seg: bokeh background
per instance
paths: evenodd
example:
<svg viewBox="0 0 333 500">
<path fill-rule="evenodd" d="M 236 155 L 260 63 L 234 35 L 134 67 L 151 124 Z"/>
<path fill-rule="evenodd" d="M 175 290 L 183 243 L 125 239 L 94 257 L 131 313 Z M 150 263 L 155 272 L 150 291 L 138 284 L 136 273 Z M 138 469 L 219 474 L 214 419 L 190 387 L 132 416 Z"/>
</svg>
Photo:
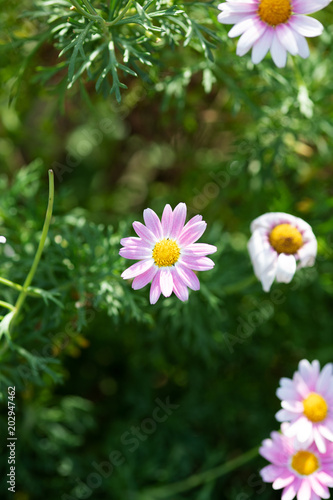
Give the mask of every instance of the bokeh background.
<svg viewBox="0 0 333 500">
<path fill-rule="evenodd" d="M 43 257 L 33 284 L 50 292 L 44 301 L 30 297 L 13 335 L 13 346 L 1 355 L 0 382 L 3 395 L 1 429 L 1 496 L 21 500 L 86 498 L 124 500 L 153 500 L 158 498 L 208 500 L 279 499 L 280 494 L 261 482 L 258 472 L 266 463 L 259 456 L 232 473 L 170 496 L 164 486 L 220 465 L 259 445 L 278 425 L 274 417 L 280 406 L 275 393 L 281 376 L 291 377 L 301 359 L 319 359 L 322 364 L 332 361 L 333 231 L 332 144 L 333 139 L 332 6 L 315 16 L 326 25 L 322 37 L 310 41 L 311 55 L 307 61 L 290 59 L 286 68 L 278 71 L 269 58 L 254 68 L 248 56 L 235 56 L 235 41 L 227 39 L 227 28 L 216 23 L 214 28 L 222 40 L 214 51 L 215 62 L 210 65 L 211 74 L 199 68 L 186 76 L 186 68 L 200 64 L 195 51 L 180 47 L 160 53 L 164 65 L 154 83 L 127 77 L 121 103 L 95 95 L 94 86 L 84 81 L 85 99 L 77 86 L 63 95 L 67 76 L 62 73 L 44 83 L 38 76 L 40 67 L 57 63 L 58 50 L 50 43 L 43 44 L 26 62 L 19 90 L 16 78 L 30 49 L 4 50 L 11 33 L 24 37 L 38 32 L 40 22 L 16 16 L 31 4 L 13 1 L 2 14 L 0 121 L 0 227 L 8 243 L 0 248 L 0 274 L 22 284 L 32 261 L 41 232 L 47 199 L 47 170 L 55 170 L 56 190 L 54 217 Z M 118 256 L 120 237 L 134 235 L 131 222 L 142 219 L 142 209 L 150 207 L 161 215 L 164 205 L 186 202 L 190 216 L 200 213 L 209 224 L 202 241 L 218 246 L 214 270 L 199 274 L 202 290 L 190 293 L 189 303 L 180 303 L 174 296 L 150 306 L 148 288 L 134 292 L 119 276 L 129 263 Z M 246 245 L 250 235 L 249 226 L 254 218 L 268 211 L 284 211 L 303 218 L 312 226 L 320 247 L 316 267 L 300 271 L 290 285 L 275 284 L 267 295 L 253 276 Z M 6 492 L 6 386 L 16 385 L 17 425 L 17 487 L 15 495 Z M 1 299 L 14 302 L 16 293 L 1 286 Z M 155 410 L 169 402 L 175 406 L 168 410 Z M 7 105 L 14 85 L 14 103 Z M 113 472 L 105 462 L 115 461 Z M 160 486 L 159 493 L 148 490 Z"/>
</svg>

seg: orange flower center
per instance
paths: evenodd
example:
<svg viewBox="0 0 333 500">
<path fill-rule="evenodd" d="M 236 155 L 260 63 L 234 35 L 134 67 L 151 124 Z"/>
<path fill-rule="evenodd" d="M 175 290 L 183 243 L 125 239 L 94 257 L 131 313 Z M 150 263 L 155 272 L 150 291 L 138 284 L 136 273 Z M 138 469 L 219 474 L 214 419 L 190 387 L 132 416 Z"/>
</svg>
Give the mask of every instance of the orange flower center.
<svg viewBox="0 0 333 500">
<path fill-rule="evenodd" d="M 155 244 L 152 255 L 155 263 L 158 267 L 168 267 L 174 265 L 178 261 L 180 254 L 180 249 L 177 243 L 173 240 L 168 238 L 164 238 Z"/>
<path fill-rule="evenodd" d="M 318 469 L 320 465 L 318 460 L 316 456 L 312 453 L 308 451 L 300 450 L 292 457 L 291 466 L 297 473 L 308 476 L 314 472 Z"/>
<path fill-rule="evenodd" d="M 304 414 L 310 421 L 315 422 L 319 422 L 323 421 L 326 417 L 328 412 L 328 406 L 324 398 L 320 395 L 316 393 L 310 393 L 308 397 L 303 401 Z"/>
<path fill-rule="evenodd" d="M 270 25 L 271 26 L 275 26 L 287 22 L 290 17 L 292 13 L 290 2 L 289 0 L 261 0 L 259 7 L 257 12 L 261 20 Z"/>
<path fill-rule="evenodd" d="M 281 224 L 274 227 L 269 236 L 269 240 L 273 248 L 279 253 L 291 254 L 295 254 L 298 250 L 303 244 L 303 239 L 301 234 L 299 230 L 289 224 Z"/>
</svg>

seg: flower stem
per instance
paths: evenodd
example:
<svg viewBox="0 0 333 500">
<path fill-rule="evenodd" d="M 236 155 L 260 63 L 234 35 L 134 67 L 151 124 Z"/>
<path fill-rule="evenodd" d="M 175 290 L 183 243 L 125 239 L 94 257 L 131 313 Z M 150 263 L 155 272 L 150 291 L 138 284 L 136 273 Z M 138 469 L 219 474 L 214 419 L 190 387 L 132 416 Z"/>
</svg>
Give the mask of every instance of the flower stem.
<svg viewBox="0 0 333 500">
<path fill-rule="evenodd" d="M 6 308 L 10 310 L 15 310 L 15 307 L 8 303 L 4 301 L 0 300 L 0 306 Z"/>
<path fill-rule="evenodd" d="M 27 276 L 15 305 L 15 309 L 16 311 L 11 323 L 13 327 L 14 321 L 17 317 L 28 294 L 28 288 L 32 281 L 38 266 L 43 250 L 48 232 L 52 215 L 54 198 L 54 175 L 52 170 L 48 170 L 49 180 L 49 197 L 47 209 L 40 242 L 37 251 L 35 255 L 34 260 L 28 275 Z"/>
<path fill-rule="evenodd" d="M 147 494 L 151 495 L 157 499 L 162 498 L 166 498 L 171 496 L 194 488 L 198 486 L 212 481 L 238 468 L 258 456 L 258 447 L 255 447 L 242 455 L 212 469 L 198 474 L 193 475 L 184 480 L 165 486 L 158 487 L 147 490 Z"/>
<path fill-rule="evenodd" d="M 0 277 L 0 284 L 3 284 L 20 292 L 22 291 L 23 287 L 20 285 L 7 279 Z M 33 288 L 34 287 L 28 287 L 27 294 L 28 295 L 37 297 L 42 295 L 38 290 Z"/>
<path fill-rule="evenodd" d="M 96 21 L 100 23 L 105 24 L 105 22 L 103 18 L 97 14 L 92 13 L 91 11 L 89 12 L 81 7 L 79 3 L 75 0 L 70 0 L 70 1 L 77 11 L 85 17 L 91 20 Z M 91 10 L 93 8 L 90 6 L 89 10 Z M 86 3 L 85 1 L 85 5 L 87 6 Z"/>
</svg>

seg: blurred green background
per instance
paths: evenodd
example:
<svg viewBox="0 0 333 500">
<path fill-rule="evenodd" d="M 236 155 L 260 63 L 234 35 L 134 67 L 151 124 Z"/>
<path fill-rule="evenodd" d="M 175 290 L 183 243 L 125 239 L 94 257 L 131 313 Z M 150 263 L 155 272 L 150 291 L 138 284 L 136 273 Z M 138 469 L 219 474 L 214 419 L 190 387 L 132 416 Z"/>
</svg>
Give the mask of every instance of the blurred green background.
<svg viewBox="0 0 333 500">
<path fill-rule="evenodd" d="M 161 82 L 148 84 L 129 76 L 121 104 L 97 96 L 89 83 L 85 87 L 90 100 L 84 99 L 76 86 L 59 103 L 61 80 L 52 80 L 44 85 L 35 77 L 40 66 L 57 62 L 57 49 L 46 43 L 29 59 L 14 106 L 7 104 L 19 68 L 29 51 L 2 51 L 0 109 L 0 234 L 6 235 L 8 244 L 0 247 L 0 275 L 23 283 L 38 243 L 47 201 L 47 170 L 53 168 L 56 180 L 55 212 L 45 252 L 33 285 L 53 292 L 59 302 L 29 298 L 12 340 L 25 351 L 12 348 L 1 358 L 0 385 L 5 399 L 9 381 L 17 386 L 17 492 L 7 496 L 16 500 L 92 498 L 122 500 L 153 500 L 157 498 L 208 500 L 278 499 L 282 495 L 261 482 L 258 472 L 266 463 L 259 457 L 230 474 L 167 498 L 163 486 L 222 464 L 256 446 L 278 425 L 273 416 L 280 406 L 275 394 L 281 376 L 292 376 L 300 359 L 319 359 L 322 365 L 332 360 L 333 235 L 332 143 L 333 139 L 332 6 L 317 16 L 326 26 L 323 36 L 310 41 L 311 55 L 307 61 L 297 59 L 282 70 L 275 69 L 269 57 L 254 68 L 248 55 L 239 59 L 235 54 L 235 41 L 227 39 L 227 28 L 215 23 L 221 42 L 213 54 L 211 89 L 203 86 L 201 69 L 184 84 L 180 80 L 189 62 L 196 63 L 196 54 L 180 47 L 162 55 L 174 70 L 159 76 Z M 141 220 L 143 208 L 151 207 L 160 216 L 166 203 L 186 202 L 190 216 L 200 213 L 209 225 L 202 241 L 218 246 L 214 270 L 199 274 L 202 290 L 190 293 L 189 303 L 180 303 L 174 296 L 149 306 L 149 288 L 134 292 L 119 276 L 130 263 L 118 256 L 120 237 L 134 235 L 131 222 Z M 312 226 L 320 247 L 316 267 L 298 272 L 290 285 L 273 284 L 271 293 L 265 294 L 253 274 L 246 247 L 251 220 L 268 211 L 284 211 L 304 218 Z M 14 0 L 3 14 L 3 47 L 6 41 L 6 29 L 24 37 L 38 30 L 37 22 L 16 18 L 23 6 Z M 6 497 L 6 451 L 1 451 L 1 498 Z M 1 434 L 4 446 L 7 433 L 5 400 L 2 406 Z M 1 286 L 1 299 L 14 302 L 16 293 Z M 168 401 L 178 408 L 156 411 Z M 149 488 L 161 486 L 160 497 L 148 492 Z M 114 460 L 114 469 L 105 463 Z"/>
</svg>

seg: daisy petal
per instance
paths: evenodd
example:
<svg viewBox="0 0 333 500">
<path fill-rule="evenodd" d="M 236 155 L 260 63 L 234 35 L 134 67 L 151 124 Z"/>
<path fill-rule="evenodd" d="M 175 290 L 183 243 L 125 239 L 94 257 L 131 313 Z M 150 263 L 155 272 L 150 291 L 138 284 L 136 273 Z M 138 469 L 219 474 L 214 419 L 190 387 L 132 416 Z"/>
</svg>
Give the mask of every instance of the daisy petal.
<svg viewBox="0 0 333 500">
<path fill-rule="evenodd" d="M 277 282 L 290 283 L 296 271 L 296 260 L 294 255 L 288 255 L 281 253 L 278 258 L 277 265 L 276 278 Z"/>
<path fill-rule="evenodd" d="M 172 273 L 169 268 L 165 268 L 160 271 L 160 285 L 162 293 L 165 297 L 169 297 L 171 294 L 173 290 L 173 280 Z"/>
<path fill-rule="evenodd" d="M 145 223 L 147 227 L 155 236 L 158 239 L 162 238 L 162 226 L 160 221 L 157 215 L 152 209 L 149 208 L 144 210 L 143 215 Z"/>
<path fill-rule="evenodd" d="M 158 300 L 161 294 L 160 281 L 160 272 L 158 271 L 155 276 L 152 282 L 152 284 L 150 290 L 150 302 L 151 304 L 155 304 Z"/>
<path fill-rule="evenodd" d="M 131 266 L 122 273 L 121 277 L 124 279 L 130 279 L 135 277 L 143 273 L 153 266 L 154 262 L 152 259 L 148 259 L 150 260 L 144 260 L 136 263 Z"/>
</svg>

